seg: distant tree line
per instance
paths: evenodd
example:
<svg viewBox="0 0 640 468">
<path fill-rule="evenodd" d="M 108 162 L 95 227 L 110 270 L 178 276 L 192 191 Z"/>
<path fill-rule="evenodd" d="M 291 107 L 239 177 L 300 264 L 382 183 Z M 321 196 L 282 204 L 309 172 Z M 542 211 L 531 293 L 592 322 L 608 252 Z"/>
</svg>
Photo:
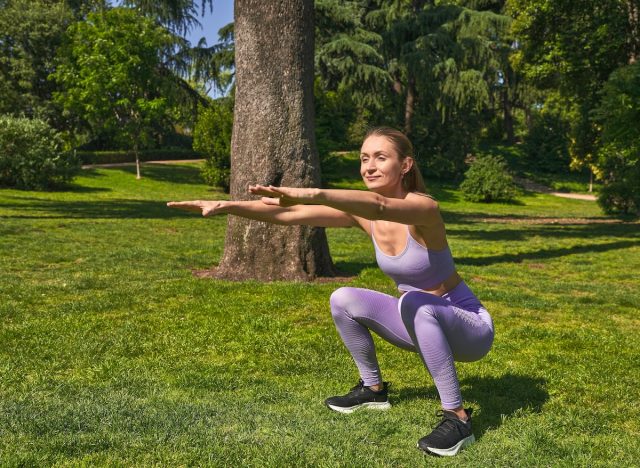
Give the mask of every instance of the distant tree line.
<svg viewBox="0 0 640 468">
<path fill-rule="evenodd" d="M 385 124 L 401 128 L 414 140 L 422 168 L 431 176 L 459 179 L 481 142 L 521 144 L 526 165 L 539 171 L 558 172 L 587 167 L 604 184 L 599 199 L 608 211 L 631 213 L 640 211 L 640 28 L 638 0 L 344 0 L 316 0 L 315 5 L 315 58 L 316 138 L 321 155 L 330 151 L 356 148 L 368 126 Z M 103 0 L 1 0 L 0 5 L 0 114 L 41 119 L 61 133 L 69 147 L 126 148 L 137 153 L 141 148 L 191 145 L 191 135 L 196 134 L 196 146 L 211 153 L 206 172 L 209 182 L 228 186 L 228 153 L 234 94 L 234 24 L 222 28 L 218 44 L 189 44 L 184 34 L 196 24 L 196 16 L 212 6 L 212 2 L 128 0 L 116 9 Z M 215 104 L 206 94 L 212 85 L 228 95 Z"/>
</svg>

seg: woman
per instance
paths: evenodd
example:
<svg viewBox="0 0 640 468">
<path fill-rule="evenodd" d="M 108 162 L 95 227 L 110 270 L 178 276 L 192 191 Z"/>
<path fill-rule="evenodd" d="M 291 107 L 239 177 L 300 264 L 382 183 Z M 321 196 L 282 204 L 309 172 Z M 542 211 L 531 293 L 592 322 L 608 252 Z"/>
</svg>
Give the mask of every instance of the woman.
<svg viewBox="0 0 640 468">
<path fill-rule="evenodd" d="M 248 188 L 251 193 L 263 197 L 258 201 L 204 201 L 170 202 L 167 206 L 201 212 L 205 216 L 226 213 L 263 221 L 288 225 L 302 224 L 327 227 L 360 227 L 371 237 L 379 267 L 394 280 L 402 294 L 400 298 L 366 289 L 343 287 L 333 293 L 330 301 L 333 318 L 338 331 L 359 370 L 360 382 L 345 395 L 328 398 L 325 403 L 332 410 L 348 413 L 360 408 L 389 409 L 388 384 L 383 382 L 370 330 L 400 348 L 418 352 L 434 381 L 442 402 L 441 420 L 432 432 L 418 441 L 418 447 L 430 454 L 452 456 L 475 440 L 471 428 L 471 410 L 463 407 L 454 361 L 476 361 L 490 350 L 494 335 L 491 317 L 457 273 L 447 242 L 444 224 L 436 201 L 425 194 L 424 183 L 414 160 L 412 145 L 403 133 L 384 127 L 372 130 L 365 137 L 360 156 L 362 177 L 369 191 L 279 187 L 255 185 Z"/>
</svg>

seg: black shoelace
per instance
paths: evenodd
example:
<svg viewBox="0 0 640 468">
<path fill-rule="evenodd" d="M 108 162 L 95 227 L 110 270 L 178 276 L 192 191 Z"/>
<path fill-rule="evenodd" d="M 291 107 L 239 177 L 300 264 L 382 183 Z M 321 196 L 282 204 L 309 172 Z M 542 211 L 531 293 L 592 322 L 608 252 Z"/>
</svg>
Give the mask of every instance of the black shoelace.
<svg viewBox="0 0 640 468">
<path fill-rule="evenodd" d="M 455 415 L 449 412 L 443 411 L 441 410 L 436 413 L 436 417 L 437 416 L 442 418 L 436 427 L 431 433 L 435 436 L 440 436 L 445 437 L 449 433 L 451 429 L 451 425 L 457 429 L 459 423 L 465 424 L 465 422 L 461 420 Z"/>
</svg>

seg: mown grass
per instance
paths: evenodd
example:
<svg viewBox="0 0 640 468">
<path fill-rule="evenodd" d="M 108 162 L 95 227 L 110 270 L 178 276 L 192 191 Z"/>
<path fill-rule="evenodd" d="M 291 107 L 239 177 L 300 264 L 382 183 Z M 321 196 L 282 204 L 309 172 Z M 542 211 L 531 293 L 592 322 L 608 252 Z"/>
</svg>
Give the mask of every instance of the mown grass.
<svg viewBox="0 0 640 468">
<path fill-rule="evenodd" d="M 478 363 L 460 363 L 458 370 L 466 403 L 473 407 L 477 443 L 453 459 L 427 458 L 414 448 L 416 440 L 431 430 L 439 404 L 434 386 L 417 357 L 378 340 L 384 377 L 391 382 L 392 410 L 342 415 L 328 411 L 321 403 L 326 396 L 346 391 L 357 379 L 356 371 L 333 326 L 328 307 L 330 292 L 346 283 L 235 283 L 194 278 L 190 271 L 216 264 L 223 249 L 225 217 L 206 219 L 165 208 L 166 200 L 219 197 L 200 182 L 195 166 L 144 166 L 141 181 L 135 181 L 132 168 L 85 170 L 71 190 L 48 193 L 0 189 L 0 466 L 178 465 L 241 466 L 452 466 L 635 466 L 640 458 L 639 425 L 634 411 L 638 401 L 640 300 L 637 271 L 640 264 L 640 225 L 607 221 L 595 203 L 527 193 L 509 206 L 466 203 L 452 186 L 430 181 L 431 190 L 440 200 L 459 270 L 493 315 L 497 334 L 493 351 Z M 332 256 L 339 268 L 356 276 L 348 284 L 394 293 L 393 284 L 377 270 L 369 240 L 360 231 L 329 229 Z M 348 159 L 328 163 L 331 187 L 355 187 Z"/>
</svg>

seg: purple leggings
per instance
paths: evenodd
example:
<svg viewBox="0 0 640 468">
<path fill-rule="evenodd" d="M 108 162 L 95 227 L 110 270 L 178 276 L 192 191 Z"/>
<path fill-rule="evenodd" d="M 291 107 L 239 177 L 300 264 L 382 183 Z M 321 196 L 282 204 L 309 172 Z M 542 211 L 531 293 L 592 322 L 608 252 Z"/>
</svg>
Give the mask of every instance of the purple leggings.
<svg viewBox="0 0 640 468">
<path fill-rule="evenodd" d="M 381 383 L 382 379 L 370 330 L 396 346 L 411 351 L 418 352 L 434 380 L 444 409 L 453 409 L 463 405 L 454 361 L 475 361 L 487 354 L 491 347 L 494 335 L 492 320 L 489 314 L 465 283 L 463 282 L 441 297 L 421 291 L 410 291 L 398 298 L 378 292 L 361 288 L 343 287 L 333 293 L 330 300 L 332 315 L 340 336 L 354 359 L 365 385 L 369 386 Z"/>
</svg>

